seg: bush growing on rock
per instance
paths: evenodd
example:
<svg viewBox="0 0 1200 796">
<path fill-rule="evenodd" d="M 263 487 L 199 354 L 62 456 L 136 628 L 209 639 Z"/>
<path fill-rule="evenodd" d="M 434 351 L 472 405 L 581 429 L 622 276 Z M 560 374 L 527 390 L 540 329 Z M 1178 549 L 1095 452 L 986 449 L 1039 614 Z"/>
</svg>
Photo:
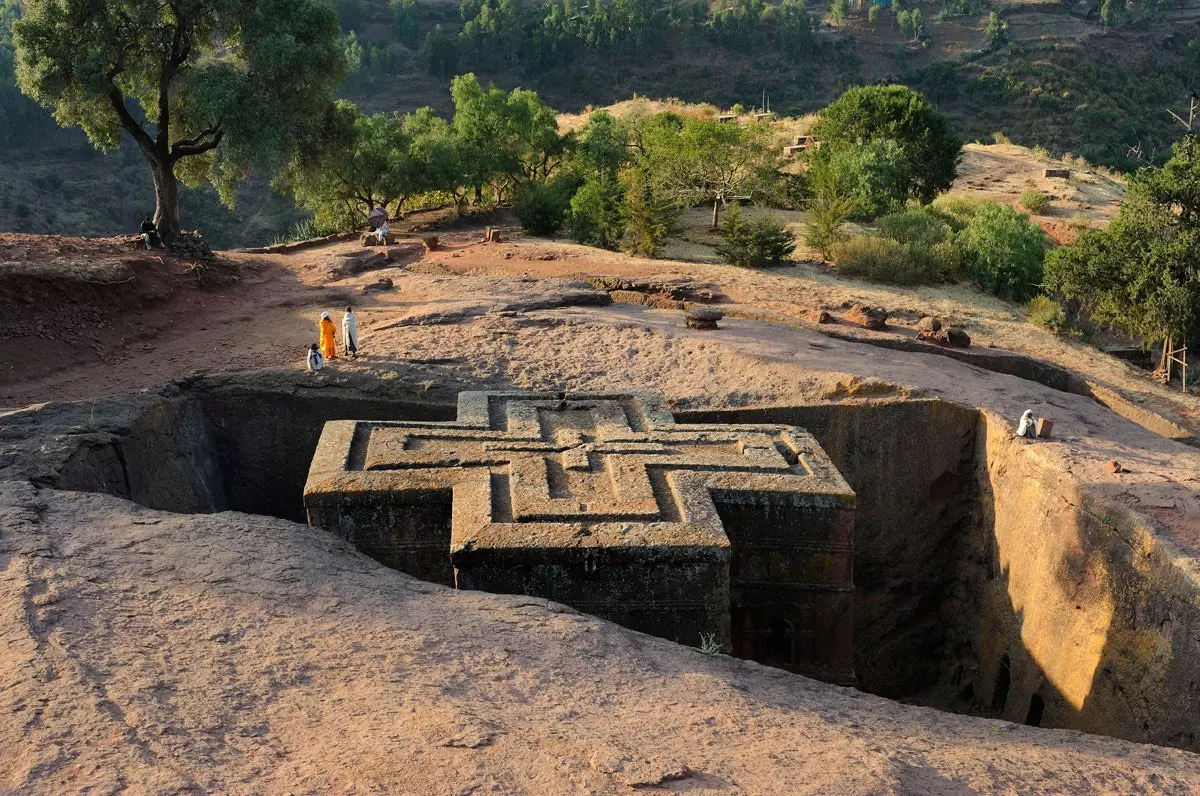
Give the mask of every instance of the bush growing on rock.
<svg viewBox="0 0 1200 796">
<path fill-rule="evenodd" d="M 765 214 L 747 220 L 737 208 L 729 212 L 721 230 L 724 242 L 715 248 L 725 262 L 741 266 L 756 267 L 777 266 L 794 251 L 796 244 L 794 235 L 773 215 Z"/>
<path fill-rule="evenodd" d="M 1040 228 L 1029 222 L 1028 217 L 1015 211 L 1011 207 L 988 203 L 979 208 L 955 240 L 961 252 L 966 273 L 986 291 L 1001 297 L 1019 301 L 1027 300 L 1037 293 L 1043 277 L 1043 263 L 1047 247 L 1044 235 Z"/>
</svg>

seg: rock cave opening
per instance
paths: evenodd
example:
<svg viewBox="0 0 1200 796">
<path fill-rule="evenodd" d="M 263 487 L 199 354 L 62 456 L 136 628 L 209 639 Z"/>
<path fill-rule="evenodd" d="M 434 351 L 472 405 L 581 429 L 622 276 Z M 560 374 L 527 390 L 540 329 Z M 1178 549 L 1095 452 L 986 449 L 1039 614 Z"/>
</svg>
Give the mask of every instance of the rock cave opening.
<svg viewBox="0 0 1200 796">
<path fill-rule="evenodd" d="M 1153 535 L 1131 516 L 1102 505 L 1022 452 L 1006 425 L 983 411 L 935 400 L 893 400 L 878 402 L 674 412 L 679 423 L 772 423 L 799 426 L 813 435 L 858 496 L 854 533 L 853 664 L 856 688 L 885 697 L 953 711 L 1195 749 L 1196 658 L 1200 603 L 1172 555 L 1154 548 Z M 51 404 L 0 420 L 6 439 L 38 433 L 36 467 L 22 475 L 42 487 L 111 493 L 154 509 L 186 513 L 237 511 L 306 521 L 302 489 L 325 422 L 350 419 L 453 421 L 454 397 L 396 385 L 314 385 L 284 374 L 199 377 L 154 391 L 84 404 Z M 759 659 L 772 664 L 796 659 L 798 646 L 815 642 L 788 620 L 777 616 L 762 628 Z M 445 583 L 446 561 L 414 576 Z M 431 499 L 449 516 L 449 491 Z"/>
</svg>

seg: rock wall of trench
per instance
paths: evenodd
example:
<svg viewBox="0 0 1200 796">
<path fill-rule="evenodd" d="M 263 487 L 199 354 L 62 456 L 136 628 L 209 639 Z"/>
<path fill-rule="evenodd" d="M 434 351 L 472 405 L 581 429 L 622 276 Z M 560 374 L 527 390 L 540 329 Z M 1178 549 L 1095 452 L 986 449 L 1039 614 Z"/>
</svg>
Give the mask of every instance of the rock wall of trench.
<svg viewBox="0 0 1200 796">
<path fill-rule="evenodd" d="M 856 492 L 854 666 L 860 688 L 888 697 L 907 696 L 942 679 L 949 641 L 940 611 L 945 597 L 956 539 L 967 525 L 974 503 L 973 482 L 977 411 L 937 400 L 871 404 L 840 404 L 677 413 L 679 422 L 784 423 L 803 427 L 812 433 Z"/>
<path fill-rule="evenodd" d="M 981 708 L 1005 719 L 1117 736 L 1133 740 L 1198 750 L 1196 718 L 1200 705 L 1200 562 L 1179 550 L 1132 512 L 1084 493 L 1040 456 L 1037 446 L 1015 438 L 1003 419 L 984 413 L 978 428 L 977 480 L 980 486 L 979 506 L 956 560 L 959 564 L 950 615 L 962 621 L 955 633 L 969 643 L 978 660 L 974 688 Z"/>
<path fill-rule="evenodd" d="M 997 417 L 937 400 L 677 413 L 680 422 L 788 423 L 805 427 L 818 439 L 858 494 L 856 530 L 855 665 L 861 688 L 886 696 L 911 697 L 932 690 L 966 695 L 963 710 L 1198 750 L 1194 718 L 1200 705 L 1200 562 L 1178 550 L 1133 514 L 1082 492 Z M 74 404 L 53 404 L 0 418 L 0 480 L 25 480 L 44 487 L 109 493 L 159 510 L 207 512 L 231 509 L 302 519 L 301 489 L 323 422 L 339 418 L 448 420 L 454 416 L 453 396 L 396 385 L 319 382 L 288 374 L 204 378 L 150 392 Z"/>
</svg>

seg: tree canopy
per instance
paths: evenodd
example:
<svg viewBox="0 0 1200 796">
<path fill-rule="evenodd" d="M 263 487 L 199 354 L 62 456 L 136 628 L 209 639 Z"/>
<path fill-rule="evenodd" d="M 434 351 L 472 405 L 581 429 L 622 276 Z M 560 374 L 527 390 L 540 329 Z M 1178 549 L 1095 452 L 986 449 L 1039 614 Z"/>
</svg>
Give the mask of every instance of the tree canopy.
<svg viewBox="0 0 1200 796">
<path fill-rule="evenodd" d="M 890 140 L 898 144 L 908 164 L 909 178 L 907 186 L 910 195 L 926 204 L 951 186 L 955 178 L 962 143 L 951 131 L 946 117 L 932 106 L 923 95 L 904 86 L 888 86 L 867 86 L 852 88 L 820 112 L 812 133 L 821 146 L 814 154 L 814 163 L 834 157 L 841 151 L 883 140 Z"/>
<path fill-rule="evenodd" d="M 178 178 L 193 186 L 211 180 L 227 203 L 234 201 L 236 180 L 247 174 L 251 165 L 282 154 L 313 125 L 321 122 L 332 91 L 345 75 L 341 36 L 334 9 L 324 0 L 28 0 L 23 17 L 14 24 L 18 84 L 24 93 L 50 109 L 61 126 L 80 126 L 97 148 L 116 148 L 123 132 L 135 141 L 149 165 L 155 188 L 157 225 L 168 239 L 179 233 Z"/>
<path fill-rule="evenodd" d="M 643 132 L 643 144 L 650 177 L 660 189 L 660 195 L 683 209 L 704 202 L 713 205 L 712 228 L 717 228 L 720 207 L 747 190 L 756 179 L 776 165 L 779 150 L 773 144 L 774 135 L 769 125 L 761 123 L 742 125 L 706 119 L 678 119 L 665 114 L 648 121 Z"/>
<path fill-rule="evenodd" d="M 1190 135 L 1174 147 L 1173 156 L 1163 167 L 1146 169 L 1132 177 L 1126 197 L 1117 217 L 1106 230 L 1084 233 L 1073 246 L 1057 249 L 1046 259 L 1046 290 L 1081 303 L 1094 319 L 1152 344 L 1167 340 L 1196 340 L 1200 330 L 1200 219 L 1200 142 Z"/>
</svg>

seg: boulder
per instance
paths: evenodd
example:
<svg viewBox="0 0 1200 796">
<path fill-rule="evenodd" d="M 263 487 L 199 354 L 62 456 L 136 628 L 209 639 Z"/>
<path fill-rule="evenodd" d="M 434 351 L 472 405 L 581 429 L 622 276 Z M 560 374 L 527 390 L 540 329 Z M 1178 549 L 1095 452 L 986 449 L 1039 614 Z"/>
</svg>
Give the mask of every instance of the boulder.
<svg viewBox="0 0 1200 796">
<path fill-rule="evenodd" d="M 829 312 L 825 310 L 819 310 L 814 314 L 813 319 L 817 324 L 831 324 L 835 322 L 835 320 Z"/>
<path fill-rule="evenodd" d="M 724 316 L 722 311 L 713 307 L 695 306 L 687 310 L 685 316 L 685 324 L 688 328 L 710 330 L 718 328 L 718 323 Z"/>
<path fill-rule="evenodd" d="M 845 316 L 848 320 L 857 323 L 870 330 L 883 331 L 887 328 L 888 313 L 881 308 L 855 304 L 850 307 Z"/>
<path fill-rule="evenodd" d="M 361 291 L 364 293 L 369 293 L 384 292 L 394 289 L 394 282 L 389 278 L 381 278 L 375 282 L 364 286 Z"/>
<path fill-rule="evenodd" d="M 950 328 L 946 333 L 948 341 L 948 345 L 952 347 L 963 348 L 968 348 L 971 344 L 971 338 L 964 330 L 957 328 Z"/>
<path fill-rule="evenodd" d="M 424 236 L 422 239 L 423 244 L 426 252 L 431 252 L 437 250 L 440 244 L 438 236 Z"/>
<path fill-rule="evenodd" d="M 922 332 L 939 332 L 942 328 L 942 323 L 937 319 L 930 316 L 925 316 L 920 319 L 917 325 L 918 330 Z"/>
</svg>

